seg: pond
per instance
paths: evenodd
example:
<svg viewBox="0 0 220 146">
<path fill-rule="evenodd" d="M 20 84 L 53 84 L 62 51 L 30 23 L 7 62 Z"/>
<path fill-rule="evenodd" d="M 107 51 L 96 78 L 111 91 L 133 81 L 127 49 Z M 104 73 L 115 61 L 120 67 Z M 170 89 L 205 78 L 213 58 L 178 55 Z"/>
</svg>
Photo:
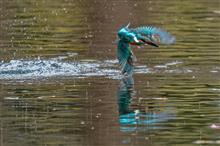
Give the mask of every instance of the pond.
<svg viewBox="0 0 220 146">
<path fill-rule="evenodd" d="M 22 0 L 0 0 L 0 114 L 1 121 L 0 130 L 0 146 L 35 146 L 42 145 L 47 146 L 51 145 L 68 146 L 195 146 L 220 145 L 220 17 L 219 0 L 166 0 L 132 0 L 78 0 L 40 0 L 36 1 Z M 116 57 L 116 42 L 118 29 L 130 22 L 132 27 L 147 25 L 160 27 L 168 31 L 176 37 L 176 43 L 172 45 L 161 45 L 158 49 L 148 46 L 140 48 L 133 45 L 132 49 L 138 60 L 135 65 L 135 71 L 133 77 L 122 78 Z"/>
</svg>

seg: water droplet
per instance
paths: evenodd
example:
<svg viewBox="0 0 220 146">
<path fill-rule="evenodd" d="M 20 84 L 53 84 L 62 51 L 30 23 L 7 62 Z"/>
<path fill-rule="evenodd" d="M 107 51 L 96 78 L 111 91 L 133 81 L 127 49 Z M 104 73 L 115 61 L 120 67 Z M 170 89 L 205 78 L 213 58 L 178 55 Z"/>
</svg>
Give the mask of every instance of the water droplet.
<svg viewBox="0 0 220 146">
<path fill-rule="evenodd" d="M 101 113 L 97 113 L 96 116 L 96 118 L 100 118 L 101 117 Z"/>
<path fill-rule="evenodd" d="M 149 137 L 145 137 L 145 140 L 149 140 Z"/>
<path fill-rule="evenodd" d="M 81 121 L 80 124 L 83 125 L 85 124 L 85 121 Z"/>
<path fill-rule="evenodd" d="M 220 129 L 220 126 L 216 124 L 212 124 L 211 126 L 210 124 L 210 128 L 215 129 Z"/>
<path fill-rule="evenodd" d="M 134 111 L 136 116 L 138 113 L 139 115 L 140 111 L 138 109 Z"/>
<path fill-rule="evenodd" d="M 43 96 L 39 96 L 39 97 L 36 98 L 38 99 L 43 99 L 44 97 Z"/>
</svg>

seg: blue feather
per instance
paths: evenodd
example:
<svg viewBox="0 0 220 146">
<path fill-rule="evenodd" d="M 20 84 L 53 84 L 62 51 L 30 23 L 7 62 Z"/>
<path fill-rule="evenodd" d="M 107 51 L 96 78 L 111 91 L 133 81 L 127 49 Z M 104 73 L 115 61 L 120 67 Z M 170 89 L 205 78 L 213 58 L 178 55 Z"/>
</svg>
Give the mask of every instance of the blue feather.
<svg viewBox="0 0 220 146">
<path fill-rule="evenodd" d="M 175 43 L 175 39 L 176 40 L 174 36 L 173 36 L 169 33 L 168 32 L 163 30 L 163 29 L 150 26 L 143 26 L 145 27 L 140 27 L 132 29 L 130 30 L 133 32 L 140 35 L 143 35 L 149 38 L 153 41 L 158 43 L 167 44 L 171 44 Z"/>
</svg>

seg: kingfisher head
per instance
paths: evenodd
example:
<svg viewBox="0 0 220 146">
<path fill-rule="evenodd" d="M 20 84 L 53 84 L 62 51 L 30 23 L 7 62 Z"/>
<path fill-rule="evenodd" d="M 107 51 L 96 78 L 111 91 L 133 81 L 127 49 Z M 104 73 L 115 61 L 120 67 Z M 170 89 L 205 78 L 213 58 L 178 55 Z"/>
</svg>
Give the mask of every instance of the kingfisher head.
<svg viewBox="0 0 220 146">
<path fill-rule="evenodd" d="M 126 43 L 130 43 L 134 42 L 138 43 L 139 41 L 137 38 L 136 34 L 130 31 L 128 27 L 129 27 L 129 23 L 126 27 L 121 28 L 118 32 L 118 36 L 120 40 L 126 42 Z"/>
</svg>

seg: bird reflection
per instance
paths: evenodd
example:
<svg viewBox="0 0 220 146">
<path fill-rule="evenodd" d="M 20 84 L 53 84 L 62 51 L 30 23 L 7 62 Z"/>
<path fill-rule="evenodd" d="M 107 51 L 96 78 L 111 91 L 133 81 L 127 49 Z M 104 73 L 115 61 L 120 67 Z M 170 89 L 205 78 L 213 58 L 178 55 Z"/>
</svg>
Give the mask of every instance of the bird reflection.
<svg viewBox="0 0 220 146">
<path fill-rule="evenodd" d="M 150 129 L 157 129 L 162 128 L 157 125 L 154 124 L 158 123 L 163 122 L 168 120 L 169 119 L 173 116 L 171 112 L 168 111 L 170 110 L 158 110 L 158 106 L 157 104 L 152 102 L 144 103 L 144 107 L 136 104 L 135 103 L 134 99 L 139 99 L 134 97 L 137 95 L 134 89 L 134 81 L 132 75 L 129 76 L 124 76 L 121 80 L 120 87 L 119 85 L 118 91 L 118 95 L 117 93 L 118 99 L 119 120 L 120 126 L 120 130 L 123 132 L 143 131 Z"/>
<path fill-rule="evenodd" d="M 134 81 L 132 76 L 125 76 L 121 81 L 118 92 L 118 98 L 119 114 L 121 115 L 123 115 L 128 114 L 133 112 L 129 109 L 129 107 L 130 103 L 135 94 L 134 87 Z"/>
</svg>

